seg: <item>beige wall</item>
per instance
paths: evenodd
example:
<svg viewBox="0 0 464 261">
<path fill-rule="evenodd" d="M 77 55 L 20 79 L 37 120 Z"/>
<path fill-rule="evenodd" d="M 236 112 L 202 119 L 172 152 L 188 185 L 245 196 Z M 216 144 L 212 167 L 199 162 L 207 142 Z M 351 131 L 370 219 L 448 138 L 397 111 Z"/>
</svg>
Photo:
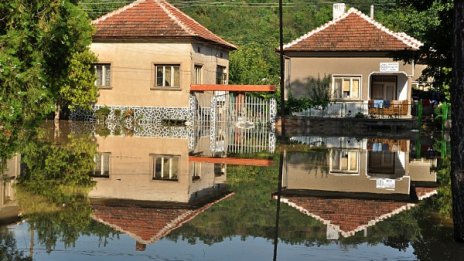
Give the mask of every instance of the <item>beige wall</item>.
<svg viewBox="0 0 464 261">
<path fill-rule="evenodd" d="M 328 171 L 330 168 L 330 157 L 327 155 L 327 161 L 320 163 L 326 166 L 315 166 L 314 162 L 307 161 L 299 164 L 289 163 L 286 157 L 283 185 L 290 189 L 295 189 L 314 190 L 338 192 L 352 192 L 365 193 L 388 194 L 393 192 L 389 190 L 376 188 L 376 180 L 368 175 L 367 170 L 367 150 L 359 150 L 359 161 L 358 173 L 350 174 L 322 172 L 321 167 Z M 409 194 L 410 182 L 409 176 L 404 176 L 396 181 L 394 193 L 405 194 Z"/>
<path fill-rule="evenodd" d="M 399 62 L 399 73 L 391 73 L 398 76 L 398 97 L 406 97 L 410 96 L 410 82 L 408 85 L 408 78 L 413 76 L 414 72 L 412 64 L 406 64 L 401 61 L 395 61 L 391 58 L 367 57 L 287 57 L 286 62 L 287 91 L 290 86 L 294 87 L 298 81 L 303 82 L 309 77 L 318 78 L 322 78 L 326 75 L 353 76 L 362 76 L 361 96 L 362 100 L 367 100 L 369 96 L 370 77 L 373 73 L 384 74 L 389 73 L 380 73 L 380 63 L 385 62 Z M 406 87 L 403 92 L 402 89 L 403 87 Z"/>
<path fill-rule="evenodd" d="M 111 136 L 107 137 L 97 137 L 98 148 L 98 152 L 103 153 L 111 153 L 110 158 L 109 178 L 95 178 L 96 185 L 89 195 L 92 198 L 117 199 L 177 202 L 188 203 L 194 193 L 212 187 L 216 184 L 213 168 L 213 164 L 201 163 L 201 170 L 200 179 L 193 181 L 192 180 L 189 158 L 188 139 L 174 138 L 134 137 Z M 152 179 L 151 154 L 168 155 L 180 155 L 178 181 L 161 181 Z"/>
<path fill-rule="evenodd" d="M 21 155 L 16 155 L 10 159 L 6 161 L 6 168 L 2 171 L 0 169 L 0 222 L 13 218 L 18 216 L 20 211 L 18 205 L 16 201 L 16 197 L 15 190 L 14 186 L 16 182 L 15 178 L 20 175 L 20 169 Z"/>
<path fill-rule="evenodd" d="M 97 104 L 102 105 L 139 106 L 172 107 L 188 107 L 188 103 L 190 86 L 193 76 L 192 72 L 195 64 L 200 64 L 204 65 L 203 72 L 204 83 L 215 83 L 216 67 L 217 64 L 228 67 L 228 51 L 204 44 L 178 43 L 92 43 L 91 50 L 97 55 L 99 63 L 111 63 L 111 89 L 100 89 Z M 180 64 L 180 90 L 157 90 L 151 88 L 155 86 L 155 64 Z M 198 53 L 198 47 L 200 47 L 200 53 Z"/>
</svg>

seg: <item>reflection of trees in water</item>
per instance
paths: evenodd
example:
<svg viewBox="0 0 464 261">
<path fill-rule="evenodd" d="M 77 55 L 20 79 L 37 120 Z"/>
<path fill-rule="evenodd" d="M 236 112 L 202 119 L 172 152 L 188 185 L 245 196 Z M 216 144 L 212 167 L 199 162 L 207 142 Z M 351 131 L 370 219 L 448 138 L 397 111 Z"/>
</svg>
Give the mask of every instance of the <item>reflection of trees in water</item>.
<svg viewBox="0 0 464 261">
<path fill-rule="evenodd" d="M 18 250 L 17 245 L 16 239 L 14 237 L 13 232 L 9 231 L 7 227 L 0 227 L 0 260 L 5 261 L 24 261 L 28 260 L 32 261 L 32 257 L 26 257 L 23 252 Z"/>
<path fill-rule="evenodd" d="M 94 167 L 93 158 L 96 152 L 96 143 L 90 133 L 77 135 L 63 132 L 59 137 L 54 136 L 49 130 L 44 128 L 31 131 L 26 135 L 21 135 L 15 138 L 15 144 L 22 145 L 10 147 L 11 154 L 20 152 L 22 160 L 22 174 L 16 187 L 17 199 L 24 217 L 36 232 L 40 244 L 44 245 L 48 252 L 52 251 L 58 242 L 62 243 L 67 247 L 73 246 L 81 235 L 93 235 L 99 238 L 102 245 L 106 244 L 108 238 L 117 235 L 112 229 L 92 220 L 91 215 L 91 209 L 87 195 L 92 186 L 89 174 Z M 0 247 L 5 247 L 6 242 L 1 242 Z"/>
<path fill-rule="evenodd" d="M 317 175 L 318 174 L 329 174 L 329 163 L 328 165 L 329 158 L 329 154 L 330 154 L 328 149 L 313 149 L 303 152 L 287 152 L 287 163 L 289 164 L 298 165 L 304 169 L 308 171 L 308 173 Z"/>
</svg>

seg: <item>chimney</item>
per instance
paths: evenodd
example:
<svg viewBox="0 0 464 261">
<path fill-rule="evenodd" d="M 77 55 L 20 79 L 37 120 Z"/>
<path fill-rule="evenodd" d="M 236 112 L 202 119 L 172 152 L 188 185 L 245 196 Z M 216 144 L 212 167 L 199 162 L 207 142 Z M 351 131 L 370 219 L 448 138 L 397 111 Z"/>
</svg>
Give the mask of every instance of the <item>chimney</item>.
<svg viewBox="0 0 464 261">
<path fill-rule="evenodd" d="M 374 5 L 371 5 L 370 8 L 370 18 L 373 19 L 374 19 Z"/>
<path fill-rule="evenodd" d="M 142 251 L 142 252 L 146 250 L 146 244 L 141 243 L 137 241 L 136 242 L 136 251 Z"/>
<path fill-rule="evenodd" d="M 345 13 L 346 5 L 343 3 L 334 3 L 333 6 L 333 20 L 337 19 Z"/>
</svg>

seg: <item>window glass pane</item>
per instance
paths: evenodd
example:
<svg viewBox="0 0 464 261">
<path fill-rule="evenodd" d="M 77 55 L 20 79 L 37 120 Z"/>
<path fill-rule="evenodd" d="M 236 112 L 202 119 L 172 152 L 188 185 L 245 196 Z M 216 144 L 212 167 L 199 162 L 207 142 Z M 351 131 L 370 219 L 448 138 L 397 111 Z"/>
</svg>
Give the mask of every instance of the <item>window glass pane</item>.
<svg viewBox="0 0 464 261">
<path fill-rule="evenodd" d="M 348 154 L 349 153 L 345 152 L 340 153 L 342 154 L 340 158 L 340 170 L 348 170 Z"/>
<path fill-rule="evenodd" d="M 173 179 L 177 179 L 178 175 L 179 161 L 179 157 L 173 157 L 171 163 L 172 164 L 171 169 L 171 178 Z"/>
<path fill-rule="evenodd" d="M 217 66 L 216 75 L 216 84 L 224 84 L 224 81 L 223 81 L 225 73 L 225 67 L 221 66 Z"/>
<path fill-rule="evenodd" d="M 164 87 L 163 82 L 163 77 L 164 79 L 163 70 L 163 66 L 156 66 L 156 86 L 162 87 L 163 85 Z"/>
<path fill-rule="evenodd" d="M 357 152 L 349 152 L 350 167 L 349 170 L 352 171 L 357 171 L 357 170 L 358 165 L 357 167 L 358 162 L 357 155 L 358 155 Z"/>
<path fill-rule="evenodd" d="M 339 98 L 343 97 L 342 96 L 342 79 L 338 78 L 337 77 L 334 81 L 334 97 Z"/>
<path fill-rule="evenodd" d="M 359 86 L 360 80 L 358 79 L 353 79 L 352 82 L 352 89 L 351 98 L 358 98 L 359 96 Z"/>
<path fill-rule="evenodd" d="M 155 166 L 154 165 L 155 178 L 160 178 L 162 177 L 161 173 L 162 169 L 162 158 L 158 157 L 156 157 L 155 160 L 154 164 Z"/>
<path fill-rule="evenodd" d="M 169 87 L 172 86 L 172 79 L 171 66 L 164 66 L 165 71 L 165 75 L 164 84 L 163 86 Z"/>
<path fill-rule="evenodd" d="M 350 97 L 350 79 L 343 79 L 343 97 L 345 98 Z"/>
<path fill-rule="evenodd" d="M 110 82 L 111 76 L 111 70 L 110 65 L 106 65 L 105 68 L 106 69 L 105 72 L 105 84 L 103 85 L 107 86 L 110 86 L 111 80 Z"/>
<path fill-rule="evenodd" d="M 335 170 L 339 170 L 340 168 L 340 156 L 339 151 L 333 151 L 332 156 L 332 169 Z"/>
<path fill-rule="evenodd" d="M 179 66 L 172 66 L 173 71 L 174 70 L 173 74 L 174 72 L 174 77 L 171 87 L 178 87 L 180 86 L 179 81 L 180 83 Z"/>
<path fill-rule="evenodd" d="M 103 74 L 102 70 L 102 66 L 101 65 L 97 65 L 95 66 L 96 72 L 96 84 L 97 86 L 101 86 L 102 84 Z"/>
</svg>

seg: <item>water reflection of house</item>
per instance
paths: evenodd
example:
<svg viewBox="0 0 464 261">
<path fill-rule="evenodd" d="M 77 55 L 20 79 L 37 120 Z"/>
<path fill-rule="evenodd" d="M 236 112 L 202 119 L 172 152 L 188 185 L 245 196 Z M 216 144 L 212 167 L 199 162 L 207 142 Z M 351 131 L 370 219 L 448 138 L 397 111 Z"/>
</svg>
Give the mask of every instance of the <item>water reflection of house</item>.
<svg viewBox="0 0 464 261">
<path fill-rule="evenodd" d="M 294 137 L 293 141 L 309 145 L 306 150 L 294 151 L 286 151 L 284 159 L 283 188 L 283 201 L 304 213 L 320 220 L 328 225 L 328 238 L 338 238 L 338 232 L 346 237 L 364 229 L 386 218 L 390 217 L 414 206 L 417 202 L 436 193 L 436 174 L 433 170 L 433 161 L 422 161 L 420 165 L 414 160 L 409 160 L 409 140 L 367 139 L 359 139 L 343 137 L 324 138 L 320 137 Z"/>
<path fill-rule="evenodd" d="M 13 187 L 15 183 L 16 177 L 19 177 L 21 167 L 20 163 L 21 159 L 20 155 L 17 155 L 6 161 L 4 170 L 0 170 L 1 175 L 0 176 L 0 224 L 13 222 L 19 219 L 20 210 L 18 204 L 17 206 L 15 191 Z"/>
<path fill-rule="evenodd" d="M 149 244 L 159 239 L 204 211 L 217 202 L 223 200 L 231 195 L 226 185 L 226 170 L 224 164 L 204 162 L 200 160 L 190 160 L 192 157 L 188 138 L 110 136 L 105 138 L 97 136 L 98 149 L 99 153 L 95 156 L 96 164 L 93 174 L 96 185 L 89 195 L 93 202 L 94 214 L 95 219 L 133 237 L 137 242 L 137 249 L 142 250 Z M 196 149 L 198 153 L 202 150 L 201 143 Z M 209 145 L 205 145 L 205 149 L 209 149 Z"/>
</svg>

